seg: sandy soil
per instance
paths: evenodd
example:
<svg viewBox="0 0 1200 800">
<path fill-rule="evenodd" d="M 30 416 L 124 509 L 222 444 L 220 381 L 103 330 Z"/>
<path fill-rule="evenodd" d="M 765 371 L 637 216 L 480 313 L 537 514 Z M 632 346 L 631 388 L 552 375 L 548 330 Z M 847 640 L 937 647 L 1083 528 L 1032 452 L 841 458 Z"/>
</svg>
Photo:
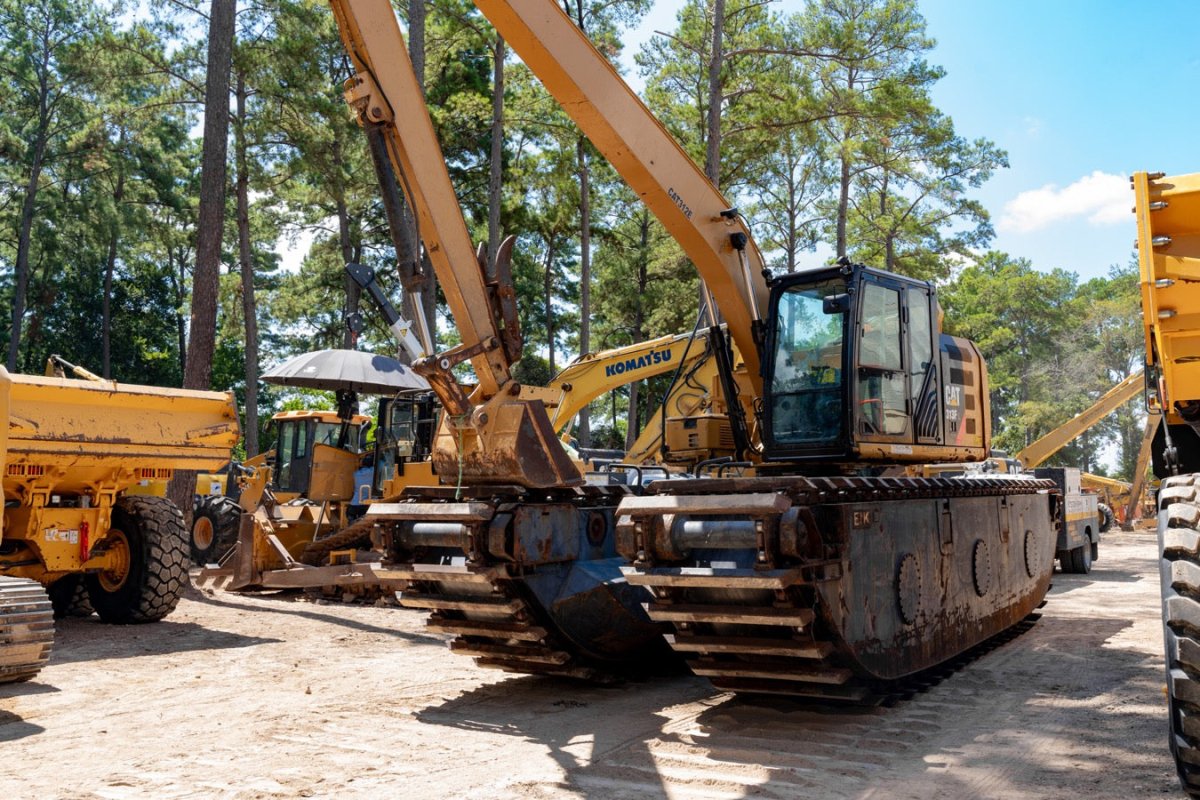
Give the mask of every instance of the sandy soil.
<svg viewBox="0 0 1200 800">
<path fill-rule="evenodd" d="M 915 800 L 1180 797 L 1167 749 L 1154 534 L 1113 533 L 1106 538 L 1091 576 L 1058 575 L 1044 617 L 1034 627 L 926 692 L 891 708 L 850 711 L 816 710 L 780 701 L 757 706 L 737 700 L 694 677 L 662 678 L 604 688 L 486 671 L 447 651 L 445 638 L 423 632 L 421 614 L 408 610 L 331 604 L 278 596 L 246 597 L 192 590 L 167 622 L 119 629 L 81 618 L 61 621 L 53 662 L 34 682 L 0 688 L 0 798 L 554 798 L 895 798 Z"/>
</svg>

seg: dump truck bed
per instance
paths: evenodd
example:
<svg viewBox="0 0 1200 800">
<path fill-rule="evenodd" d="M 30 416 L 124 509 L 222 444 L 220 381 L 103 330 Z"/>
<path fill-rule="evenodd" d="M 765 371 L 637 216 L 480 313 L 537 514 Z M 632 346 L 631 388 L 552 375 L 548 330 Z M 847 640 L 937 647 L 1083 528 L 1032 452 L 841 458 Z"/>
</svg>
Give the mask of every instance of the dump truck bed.
<svg viewBox="0 0 1200 800">
<path fill-rule="evenodd" d="M 212 471 L 226 463 L 239 434 L 236 405 L 233 394 L 59 378 L 9 374 L 0 367 L 0 411 L 9 421 L 0 438 L 0 465 L 4 466 L 5 489 L 9 492 L 11 484 L 45 472 L 57 491 L 81 490 L 98 482 L 112 482 L 117 471 L 123 474 L 115 483 L 131 485 L 144 478 L 167 477 L 176 469 Z"/>
</svg>

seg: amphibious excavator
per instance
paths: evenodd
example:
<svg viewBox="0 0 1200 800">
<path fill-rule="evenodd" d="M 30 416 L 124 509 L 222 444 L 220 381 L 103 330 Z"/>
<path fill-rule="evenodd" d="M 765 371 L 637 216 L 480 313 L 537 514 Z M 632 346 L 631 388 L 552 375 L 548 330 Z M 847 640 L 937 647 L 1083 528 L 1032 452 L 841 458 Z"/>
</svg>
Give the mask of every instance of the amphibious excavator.
<svg viewBox="0 0 1200 800">
<path fill-rule="evenodd" d="M 1145 387 L 1149 412 L 1159 418 L 1151 445 L 1153 472 L 1162 481 L 1158 496 L 1158 531 L 1169 716 L 1169 742 L 1183 790 L 1193 797 L 1200 797 L 1200 173 L 1178 176 L 1139 172 L 1130 178 L 1134 193 L 1145 346 Z"/>
<path fill-rule="evenodd" d="M 392 7 L 384 0 L 331 2 L 353 70 L 345 93 L 383 162 L 376 172 L 399 171 L 463 344 L 415 362 L 447 409 L 434 444 L 434 467 L 443 483 L 367 510 L 378 541 L 408 583 L 401 602 L 431 611 L 430 628 L 457 635 L 451 648 L 501 670 L 586 676 L 630 663 L 643 666 L 662 657 L 662 632 L 674 630 L 670 643 L 699 673 L 732 690 L 855 699 L 947 661 L 1021 621 L 1040 604 L 1049 585 L 1061 499 L 1049 480 L 873 478 L 885 466 L 922 461 L 979 460 L 987 455 L 990 424 L 985 366 L 974 344 L 940 333 L 940 313 L 932 285 L 852 264 L 771 279 L 743 220 L 559 7 L 549 0 L 474 3 L 647 205 L 695 265 L 727 328 L 708 320 L 723 407 L 698 416 L 667 419 L 665 439 L 727 442 L 736 462 L 756 465 L 754 475 L 654 481 L 647 488 L 586 483 L 553 439 L 542 395 L 512 381 L 510 367 L 521 351 L 513 298 L 474 253 Z M 470 360 L 479 384 L 468 393 L 455 379 L 453 367 Z M 724 329 L 741 355 L 736 363 Z"/>
<path fill-rule="evenodd" d="M 187 539 L 181 513 L 167 498 L 129 495 L 142 480 L 169 479 L 174 469 L 212 471 L 228 460 L 239 433 L 233 394 L 158 388 L 105 381 L 10 374 L 0 367 L 0 417 L 7 421 L 0 433 L 0 464 L 5 504 L 0 540 L 0 682 L 30 679 L 47 661 L 53 636 L 52 606 L 60 613 L 94 610 L 104 622 L 119 624 L 153 622 L 173 611 L 187 578 Z"/>
</svg>

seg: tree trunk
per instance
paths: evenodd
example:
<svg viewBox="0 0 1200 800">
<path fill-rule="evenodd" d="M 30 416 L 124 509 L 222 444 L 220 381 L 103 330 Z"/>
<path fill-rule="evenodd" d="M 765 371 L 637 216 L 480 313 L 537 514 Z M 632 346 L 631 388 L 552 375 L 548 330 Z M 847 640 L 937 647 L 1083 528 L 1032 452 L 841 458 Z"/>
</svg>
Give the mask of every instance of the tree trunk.
<svg viewBox="0 0 1200 800">
<path fill-rule="evenodd" d="M 176 260 L 176 252 L 174 247 L 169 244 L 166 248 L 169 265 L 175 282 L 176 310 L 175 316 L 180 373 L 182 377 L 186 372 L 186 359 L 187 341 L 186 320 L 182 311 L 186 297 L 186 259 L 182 257 Z"/>
<path fill-rule="evenodd" d="M 501 216 L 504 118 L 504 78 L 505 42 L 498 34 L 493 46 L 493 77 L 491 136 L 489 160 L 488 209 L 488 241 L 487 252 L 489 265 L 494 264 L 501 237 Z"/>
<path fill-rule="evenodd" d="M 708 102 L 706 122 L 706 142 L 705 173 L 714 185 L 719 187 L 721 132 L 721 110 L 723 90 L 721 72 L 723 65 L 723 31 L 725 19 L 725 0 L 713 0 L 713 25 L 710 57 L 708 65 Z"/>
<path fill-rule="evenodd" d="M 409 24 L 408 37 L 408 44 L 410 59 L 419 86 L 424 92 L 425 76 L 425 44 L 426 10 L 423 0 L 409 0 L 408 9 L 408 20 Z"/>
<path fill-rule="evenodd" d="M 705 157 L 705 173 L 714 186 L 720 188 L 721 109 L 723 90 L 721 75 L 723 64 L 723 31 L 725 19 L 725 0 L 713 0 L 712 11 L 712 37 L 707 79 L 708 85 L 705 133 L 706 152 Z M 701 313 L 705 313 L 709 302 L 708 293 L 704 283 L 701 278 L 699 302 Z M 713 313 L 714 321 L 718 318 L 718 313 L 714 308 Z"/>
<path fill-rule="evenodd" d="M 880 195 L 880 215 L 884 226 L 885 248 L 885 269 L 889 271 L 895 271 L 896 267 L 895 260 L 895 247 L 896 233 L 893 227 L 887 220 L 888 204 L 889 171 L 884 167 L 882 178 L 882 187 Z"/>
<path fill-rule="evenodd" d="M 193 276 L 191 315 L 184 388 L 210 389 L 212 360 L 215 344 L 220 259 L 223 234 L 227 144 L 229 121 L 229 88 L 236 8 L 236 0 L 212 0 L 208 41 L 208 61 L 205 100 L 205 113 L 197 237 L 196 261 Z"/>
<path fill-rule="evenodd" d="M 112 221 L 103 284 L 102 309 L 102 376 L 107 379 L 111 379 L 111 330 L 112 326 L 111 311 L 111 302 L 116 258 L 120 235 L 120 208 L 123 201 L 125 181 L 124 162 L 119 160 L 117 180 L 113 195 L 115 216 Z M 119 146 L 123 150 L 127 133 L 122 129 Z"/>
<path fill-rule="evenodd" d="M 580 310 L 581 314 L 580 335 L 580 355 L 591 352 L 590 341 L 591 302 L 590 295 L 591 269 L 590 256 L 590 174 L 585 140 L 581 135 L 577 140 L 577 156 L 580 186 L 580 201 L 579 205 L 580 221 Z M 578 424 L 578 437 L 582 447 L 591 447 L 589 407 L 585 406 L 579 413 Z M 613 420 L 614 429 L 617 421 Z"/>
<path fill-rule="evenodd" d="M 235 138 L 236 188 L 238 244 L 245 337 L 245 361 L 244 436 L 246 456 L 253 457 L 259 453 L 257 407 L 258 403 L 257 386 L 259 376 L 256 304 L 249 217 L 247 141 L 245 136 L 247 91 L 243 73 L 237 74 L 236 97 L 237 117 L 234 133 Z"/>
<path fill-rule="evenodd" d="M 850 136 L 849 130 L 844 130 L 841 140 L 841 151 L 839 155 L 840 172 L 839 177 L 839 192 L 836 216 L 836 257 L 841 258 L 846 256 L 848 248 L 847 237 L 847 225 L 851 177 L 851 169 L 850 156 L 848 151 Z M 849 96 L 854 96 L 855 76 L 851 70 L 847 75 L 847 90 Z"/>
<path fill-rule="evenodd" d="M 839 195 L 836 216 L 836 257 L 841 258 L 847 254 L 847 221 L 849 201 L 850 179 L 850 164 L 848 156 L 843 153 L 840 157 L 840 168 Z"/>
<path fill-rule="evenodd" d="M 339 246 L 343 263 L 350 263 L 356 260 L 356 249 L 351 227 L 351 220 L 345 197 L 346 188 L 339 179 L 336 188 L 336 213 L 338 224 Z M 345 293 L 344 312 L 344 322 L 348 322 L 352 314 L 358 312 L 361 289 L 351 276 L 343 272 L 343 284 Z M 345 159 L 341 128 L 335 128 L 331 149 L 334 174 L 342 174 L 341 166 Z M 346 323 L 343 327 L 342 349 L 356 349 L 356 336 Z"/>
<path fill-rule="evenodd" d="M 427 10 L 423 0 L 409 0 L 409 35 L 408 44 L 410 59 L 420 88 L 424 93 L 426 56 L 425 37 Z M 436 351 L 437 345 L 437 277 L 428 258 L 423 258 L 423 272 L 426 277 L 426 286 L 421 299 L 424 312 L 433 340 L 431 344 Z M 407 218 L 411 227 L 411 240 L 417 242 L 416 223 L 411 209 L 407 209 Z M 417 257 L 421 258 L 421 249 L 419 241 L 417 247 Z"/>
<path fill-rule="evenodd" d="M 800 212 L 796 181 L 796 164 L 789 159 L 789 167 L 787 191 L 788 195 L 787 210 L 787 231 L 786 258 L 787 272 L 791 273 L 796 270 L 797 254 L 800 246 L 797 222 Z"/>
<path fill-rule="evenodd" d="M 636 341 L 641 341 L 644 337 L 643 327 L 644 323 L 644 300 L 649 281 L 649 234 L 651 223 L 649 211 L 643 208 L 640 216 L 637 276 L 638 295 L 635 305 L 635 314 L 633 335 Z M 640 411 L 638 407 L 640 395 L 640 381 L 635 381 L 629 384 L 629 406 L 625 444 L 626 453 L 630 450 L 640 433 Z"/>
<path fill-rule="evenodd" d="M 16 372 L 29 279 L 29 263 L 32 235 L 32 230 L 41 170 L 43 166 L 48 136 L 44 127 L 39 133 L 35 141 L 29 178 L 22 206 L 15 269 L 15 281 L 10 339 L 7 360 L 7 369 L 11 372 Z M 44 123 L 48 127 L 48 117 Z"/>
<path fill-rule="evenodd" d="M 184 375 L 184 388 L 209 390 L 215 342 L 221 249 L 223 235 L 227 145 L 229 121 L 229 87 L 237 0 L 211 0 L 201 178 L 197 231 L 196 261 L 193 276 L 190 326 Z M 176 473 L 168 489 L 168 497 L 178 506 L 190 523 L 195 482 L 195 472 L 181 471 Z"/>
<path fill-rule="evenodd" d="M 556 374 L 555 345 L 555 335 L 553 311 L 553 267 L 555 252 L 553 235 L 547 237 L 547 251 L 544 264 L 543 284 L 545 320 L 548 346 L 548 357 L 550 375 Z"/>
</svg>

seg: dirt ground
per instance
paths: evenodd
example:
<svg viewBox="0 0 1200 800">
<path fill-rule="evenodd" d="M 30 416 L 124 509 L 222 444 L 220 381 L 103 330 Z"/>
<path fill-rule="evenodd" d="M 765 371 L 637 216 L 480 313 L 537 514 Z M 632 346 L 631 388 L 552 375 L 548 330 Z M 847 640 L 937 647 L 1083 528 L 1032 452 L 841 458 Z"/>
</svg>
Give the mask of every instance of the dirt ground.
<svg viewBox="0 0 1200 800">
<path fill-rule="evenodd" d="M 1058 575 L 1041 622 L 930 690 L 892 708 L 851 711 L 819 710 L 781 701 L 755 706 L 714 690 L 696 677 L 660 678 L 605 688 L 486 671 L 448 651 L 445 637 L 424 633 L 420 612 L 315 602 L 283 596 L 248 597 L 192 590 L 165 623 L 116 629 L 88 619 L 61 620 L 52 664 L 33 682 L 0 688 L 0 798 L 631 798 L 829 798 L 934 800 L 1086 797 L 1092 800 L 1180 796 L 1167 751 L 1155 546 L 1152 533 L 1110 533 L 1091 576 Z"/>
</svg>

